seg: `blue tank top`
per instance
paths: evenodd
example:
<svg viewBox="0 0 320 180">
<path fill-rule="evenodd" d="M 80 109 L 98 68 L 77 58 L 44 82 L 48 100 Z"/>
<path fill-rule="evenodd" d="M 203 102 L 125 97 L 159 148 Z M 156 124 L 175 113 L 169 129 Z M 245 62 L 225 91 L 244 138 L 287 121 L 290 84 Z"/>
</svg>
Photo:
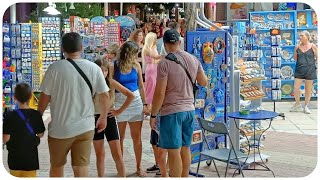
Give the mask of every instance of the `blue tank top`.
<svg viewBox="0 0 320 180">
<path fill-rule="evenodd" d="M 128 89 L 132 92 L 133 92 L 139 89 L 138 82 L 138 71 L 134 68 L 132 68 L 131 72 L 126 74 L 122 73 L 121 72 L 117 64 L 117 61 L 114 61 L 114 80 L 118 81 L 119 83 Z"/>
</svg>

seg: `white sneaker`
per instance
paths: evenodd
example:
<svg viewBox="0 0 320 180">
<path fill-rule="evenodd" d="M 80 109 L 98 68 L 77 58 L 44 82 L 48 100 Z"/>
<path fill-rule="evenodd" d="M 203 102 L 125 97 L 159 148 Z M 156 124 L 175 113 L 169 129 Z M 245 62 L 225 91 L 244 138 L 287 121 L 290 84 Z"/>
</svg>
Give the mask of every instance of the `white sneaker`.
<svg viewBox="0 0 320 180">
<path fill-rule="evenodd" d="M 302 111 L 302 107 L 301 104 L 295 104 L 292 108 L 291 106 L 290 112 L 297 112 Z"/>
<path fill-rule="evenodd" d="M 307 114 L 311 114 L 311 112 L 309 108 L 307 107 L 309 106 L 305 106 L 304 109 L 304 113 Z"/>
</svg>

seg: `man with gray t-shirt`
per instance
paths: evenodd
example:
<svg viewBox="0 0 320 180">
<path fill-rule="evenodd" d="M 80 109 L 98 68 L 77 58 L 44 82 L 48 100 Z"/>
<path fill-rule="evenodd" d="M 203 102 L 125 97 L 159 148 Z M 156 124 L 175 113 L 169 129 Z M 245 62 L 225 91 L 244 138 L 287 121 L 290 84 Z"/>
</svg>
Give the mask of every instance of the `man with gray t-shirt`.
<svg viewBox="0 0 320 180">
<path fill-rule="evenodd" d="M 46 72 L 40 88 L 41 92 L 38 109 L 42 114 L 50 103 L 51 120 L 48 126 L 48 141 L 50 157 L 50 177 L 63 177 L 63 169 L 66 162 L 68 152 L 71 150 L 72 166 L 75 177 L 88 177 L 88 167 L 90 160 L 91 145 L 93 140 L 95 125 L 93 96 L 99 97 L 100 106 L 103 111 L 100 116 L 97 122 L 96 127 L 100 132 L 104 130 L 107 124 L 106 120 L 109 109 L 109 88 L 106 84 L 102 71 L 96 64 L 81 58 L 82 46 L 82 40 L 79 34 L 75 33 L 67 33 L 62 38 L 62 47 L 65 57 L 69 60 L 61 60 L 51 64 Z M 84 76 L 77 71 L 76 66 L 83 72 Z M 89 82 L 86 83 L 85 76 Z M 72 62 L 76 63 L 73 66 Z"/>
<path fill-rule="evenodd" d="M 170 53 L 158 64 L 157 75 L 157 81 L 152 106 L 150 125 L 152 129 L 156 129 L 156 114 L 160 111 L 159 147 L 168 151 L 168 156 L 170 172 L 170 177 L 188 177 L 191 160 L 190 146 L 192 138 L 194 123 L 194 105 L 193 82 L 197 81 L 198 84 L 205 87 L 207 83 L 207 78 L 198 59 L 192 55 L 180 49 L 180 45 L 179 34 L 176 30 L 169 30 L 164 33 L 163 39 L 166 52 Z M 185 70 L 181 66 L 174 61 L 170 60 L 169 56 L 174 57 L 178 61 L 186 68 L 192 79 L 192 83 L 187 75 Z M 161 176 L 164 177 L 166 172 L 162 165 L 160 165 Z"/>
</svg>

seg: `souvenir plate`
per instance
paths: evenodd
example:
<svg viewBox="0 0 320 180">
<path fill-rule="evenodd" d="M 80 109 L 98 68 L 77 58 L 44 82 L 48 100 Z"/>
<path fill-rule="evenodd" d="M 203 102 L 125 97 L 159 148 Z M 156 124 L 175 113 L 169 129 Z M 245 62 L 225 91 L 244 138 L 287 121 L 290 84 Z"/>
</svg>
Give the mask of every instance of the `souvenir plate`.
<svg viewBox="0 0 320 180">
<path fill-rule="evenodd" d="M 293 55 L 290 51 L 289 49 L 283 49 L 281 53 L 281 57 L 285 60 L 287 61 L 292 60 L 290 59 L 294 56 Z"/>
<path fill-rule="evenodd" d="M 267 16 L 268 21 L 269 20 L 273 20 L 274 18 L 274 14 L 273 13 L 269 13 Z"/>
<path fill-rule="evenodd" d="M 284 15 L 284 19 L 288 20 L 289 18 L 290 20 L 290 15 L 291 14 L 287 13 Z"/>
<path fill-rule="evenodd" d="M 216 112 L 216 108 L 214 104 L 209 104 L 205 107 L 204 112 L 204 119 L 211 121 L 213 121 L 215 119 L 216 115 L 215 116 Z"/>
<path fill-rule="evenodd" d="M 293 91 L 293 88 L 291 84 L 287 83 L 285 84 L 283 84 L 281 88 L 282 94 L 286 96 L 290 95 Z"/>
<path fill-rule="evenodd" d="M 285 66 L 281 68 L 281 75 L 282 79 L 289 79 L 294 75 L 294 71 L 293 71 L 292 67 L 288 66 Z"/>
</svg>

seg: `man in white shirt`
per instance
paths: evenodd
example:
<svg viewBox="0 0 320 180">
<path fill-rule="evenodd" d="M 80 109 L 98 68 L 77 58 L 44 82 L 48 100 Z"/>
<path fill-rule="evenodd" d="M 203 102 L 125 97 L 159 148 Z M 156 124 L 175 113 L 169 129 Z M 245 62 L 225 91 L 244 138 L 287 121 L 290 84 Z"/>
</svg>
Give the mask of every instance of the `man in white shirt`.
<svg viewBox="0 0 320 180">
<path fill-rule="evenodd" d="M 180 35 L 181 31 L 180 24 L 177 22 L 171 22 L 168 24 L 168 28 L 170 28 L 165 30 L 173 30 L 173 29 L 177 31 Z M 179 38 L 180 42 L 180 49 L 182 50 L 186 49 L 184 47 L 184 38 L 180 36 Z M 163 42 L 161 49 L 162 50 L 158 53 L 161 55 L 166 56 L 167 54 L 166 50 L 165 49 L 164 44 Z M 165 31 L 164 32 L 165 34 Z"/>
<path fill-rule="evenodd" d="M 106 120 L 110 105 L 109 96 L 108 92 L 109 88 L 106 83 L 102 72 L 99 66 L 87 60 L 81 58 L 82 46 L 82 41 L 80 35 L 76 33 L 67 33 L 62 38 L 62 48 L 65 56 L 68 60 L 61 60 L 51 64 L 46 72 L 40 88 L 41 92 L 38 109 L 42 114 L 50 102 L 51 121 L 48 126 L 48 141 L 50 156 L 50 177 L 63 177 L 63 169 L 66 162 L 68 152 L 71 150 L 72 164 L 75 177 L 88 177 L 88 167 L 90 160 L 91 145 L 93 140 L 95 126 L 94 111 L 93 95 L 98 96 L 100 100 L 100 105 L 102 110 L 101 115 L 97 122 L 96 127 L 100 132 L 104 130 L 107 124 Z M 73 61 L 83 72 L 89 81 L 88 84 L 72 64 L 73 63 L 67 61 Z M 88 87 L 91 83 L 91 88 Z"/>
</svg>

